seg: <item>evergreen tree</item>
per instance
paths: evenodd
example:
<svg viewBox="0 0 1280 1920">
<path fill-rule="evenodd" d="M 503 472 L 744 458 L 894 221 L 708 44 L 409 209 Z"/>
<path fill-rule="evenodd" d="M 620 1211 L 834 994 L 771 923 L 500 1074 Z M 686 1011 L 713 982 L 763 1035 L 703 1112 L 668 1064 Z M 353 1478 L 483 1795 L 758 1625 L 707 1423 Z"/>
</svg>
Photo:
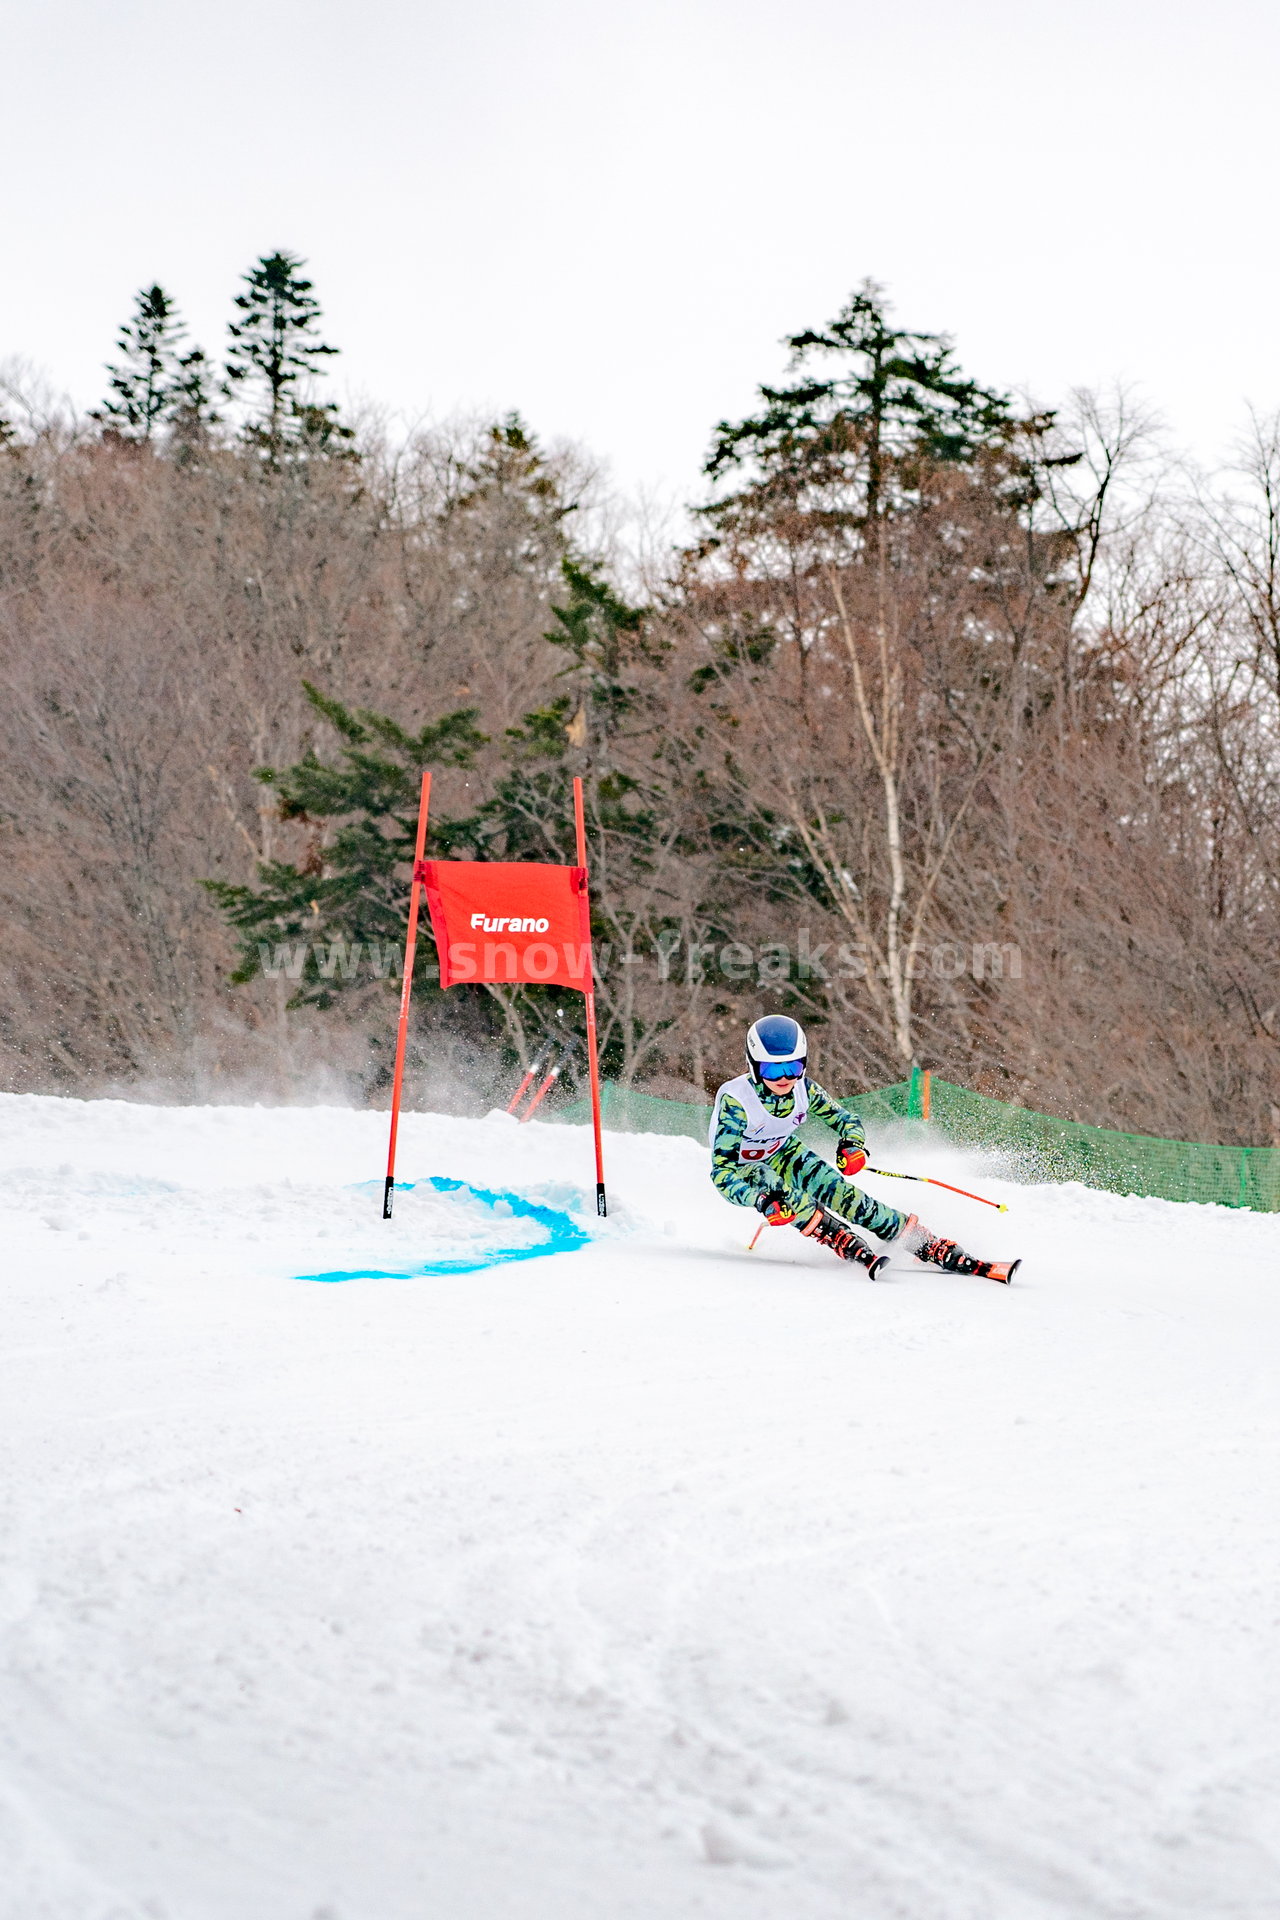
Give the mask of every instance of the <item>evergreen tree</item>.
<svg viewBox="0 0 1280 1920">
<path fill-rule="evenodd" d="M 572 745 L 587 747 L 589 731 L 594 758 L 603 765 L 608 757 L 610 743 L 640 705 L 640 692 L 630 675 L 640 661 L 657 664 L 664 649 L 650 638 L 643 610 L 626 605 L 596 573 L 566 557 L 561 570 L 570 591 L 569 604 L 551 609 L 558 625 L 544 636 L 551 644 L 568 651 L 574 665 L 567 670 L 578 683 L 579 706 L 567 733 Z"/>
<path fill-rule="evenodd" d="M 259 411 L 249 424 L 249 436 L 275 460 L 288 440 L 296 442 L 351 438 L 350 430 L 338 426 L 335 406 L 298 399 L 298 384 L 308 382 L 324 371 L 322 361 L 340 351 L 317 338 L 321 307 L 313 292 L 313 283 L 301 274 L 302 260 L 279 250 L 263 257 L 244 276 L 245 291 L 234 298 L 240 318 L 230 323 L 226 375 L 228 396 L 241 389 L 253 392 Z"/>
<path fill-rule="evenodd" d="M 686 859 L 703 851 L 688 837 L 688 765 L 669 727 L 668 691 L 661 676 L 670 645 L 655 634 L 650 610 L 630 605 L 592 568 L 566 556 L 560 567 L 569 597 L 552 609 L 557 624 L 544 638 L 569 656 L 561 675 L 572 690 L 529 712 L 505 734 L 503 771 L 474 817 L 475 837 L 489 859 L 570 863 L 574 860 L 573 775 L 582 776 L 592 873 L 591 904 L 598 970 L 601 1057 L 607 1072 L 628 1078 L 676 1013 L 673 1005 L 641 1015 L 631 993 L 631 964 L 667 933 L 680 938 L 678 894 L 683 890 Z M 522 1008 L 545 1026 L 555 1005 L 544 989 L 526 989 Z M 580 1016 L 572 995 L 562 1017 L 576 1030 Z M 615 972 L 606 964 L 614 953 L 623 956 Z"/>
<path fill-rule="evenodd" d="M 947 338 L 892 326 L 882 289 L 868 280 L 828 325 L 787 337 L 794 379 L 788 385 L 759 387 L 762 410 L 737 423 L 720 422 L 704 471 L 713 479 L 741 472 L 743 485 L 700 511 L 718 530 L 762 524 L 800 509 L 820 524 L 864 527 L 869 548 L 875 545 L 880 519 L 892 503 L 893 482 L 909 487 L 920 463 L 968 463 L 984 447 L 1006 436 L 1014 426 L 1007 398 L 960 374 Z"/>
<path fill-rule="evenodd" d="M 322 762 L 312 750 L 291 768 L 258 770 L 256 777 L 277 794 L 281 817 L 324 830 L 338 821 L 332 839 L 298 863 L 276 861 L 260 866 L 256 888 L 207 880 L 206 885 L 240 936 L 242 953 L 235 980 L 242 984 L 261 971 L 260 942 L 343 938 L 350 943 L 402 939 L 408 882 L 396 874 L 414 844 L 420 771 L 425 765 L 470 767 L 487 738 L 475 728 L 476 709 L 459 710 L 412 734 L 388 716 L 345 707 L 304 682 L 310 703 L 344 741 L 338 765 Z M 573 862 L 573 773 L 584 773 L 593 825 L 642 862 L 663 816 L 659 772 L 643 786 L 630 774 L 603 764 L 608 743 L 644 703 L 631 676 L 638 663 L 660 659 L 641 610 L 629 607 L 589 570 L 565 561 L 570 603 L 554 609 L 560 627 L 546 638 L 571 652 L 578 689 L 524 715 L 503 740 L 504 771 L 474 815 L 453 820 L 433 810 L 430 841 L 436 854 L 505 860 Z M 294 1002 L 327 1005 L 341 983 L 323 979 L 310 951 Z"/>
<path fill-rule="evenodd" d="M 316 844 L 301 862 L 270 861 L 259 865 L 257 887 L 203 882 L 239 936 L 242 957 L 232 980 L 243 984 L 260 973 L 276 942 L 306 946 L 291 1005 L 330 1005 L 336 993 L 361 978 L 356 970 L 327 978 L 321 969 L 326 942 L 390 952 L 403 945 L 418 807 L 421 770 L 429 766 L 469 767 L 487 738 L 474 727 L 475 709 L 456 710 L 412 734 L 385 716 L 362 710 L 352 711 L 304 682 L 310 703 L 344 741 L 337 764 L 322 762 L 312 749 L 290 769 L 259 768 L 256 777 L 276 793 L 281 817 L 316 829 Z M 432 856 L 474 851 L 475 836 L 471 821 L 449 819 L 436 808 L 431 817 Z M 418 950 L 424 973 L 431 945 L 427 937 Z"/>
<path fill-rule="evenodd" d="M 119 364 L 107 366 L 109 396 L 93 416 L 126 437 L 146 443 L 173 407 L 183 378 L 181 370 L 194 355 L 180 362 L 177 349 L 185 329 L 170 298 L 158 283 L 138 292 L 132 318 L 121 329 L 118 339 Z"/>
<path fill-rule="evenodd" d="M 488 427 L 477 458 L 460 466 L 461 486 L 452 505 L 463 509 L 496 493 L 517 492 L 527 503 L 540 502 L 552 516 L 572 510 L 561 506 L 559 491 L 535 435 L 527 428 L 519 412 L 514 410 Z"/>
<path fill-rule="evenodd" d="M 475 815 L 475 830 L 493 859 L 571 861 L 573 844 L 571 795 L 573 774 L 581 774 L 596 835 L 608 835 L 633 858 L 642 858 L 663 814 L 662 750 L 637 754 L 646 734 L 657 734 L 657 718 L 651 710 L 654 687 L 644 683 L 644 669 L 660 666 L 668 646 L 652 637 L 646 612 L 624 602 L 594 570 L 566 556 L 560 568 L 569 590 L 568 603 L 551 608 L 558 625 L 543 637 L 571 657 L 561 676 L 568 679 L 572 690 L 527 713 L 506 732 L 506 771 Z M 618 764 L 624 736 L 632 765 L 646 758 L 654 771 L 644 781 Z"/>
<path fill-rule="evenodd" d="M 567 550 L 565 522 L 578 505 L 567 493 L 564 472 L 557 462 L 547 457 L 516 410 L 489 426 L 474 454 L 450 463 L 449 494 L 443 518 L 466 546 L 479 539 L 510 578 L 521 576 L 540 582 L 558 570 Z"/>
<path fill-rule="evenodd" d="M 213 409 L 216 385 L 211 364 L 202 349 L 197 347 L 177 360 L 171 394 L 169 417 L 174 437 L 182 451 L 188 455 L 207 441 L 210 429 L 218 423 L 220 417 Z"/>
<path fill-rule="evenodd" d="M 574 772 L 583 774 L 594 866 L 593 921 L 598 937 L 627 949 L 654 930 L 654 902 L 632 905 L 627 888 L 650 872 L 672 837 L 668 742 L 649 752 L 644 733 L 655 729 L 648 692 L 635 676 L 663 658 L 643 611 L 629 606 L 589 569 L 565 560 L 569 604 L 554 609 L 558 624 L 547 640 L 569 652 L 575 689 L 524 715 L 500 742 L 503 765 L 487 797 L 469 817 L 451 818 L 433 809 L 430 831 L 431 856 L 573 864 L 575 857 L 572 786 Z M 282 946 L 298 956 L 292 1005 L 330 1006 L 339 994 L 369 980 L 368 968 L 350 962 L 352 954 L 389 956 L 403 944 L 420 775 L 423 766 L 470 766 L 486 739 L 476 728 L 474 708 L 453 713 L 413 734 L 382 714 L 350 711 L 308 684 L 308 698 L 343 741 L 338 763 L 321 761 L 312 750 L 292 768 L 259 770 L 257 777 L 277 793 L 282 817 L 315 829 L 315 843 L 303 859 L 263 863 L 254 886 L 204 882 L 240 938 L 241 960 L 232 980 L 244 984 L 264 970 Z M 505 1009 L 506 1037 L 528 1020 L 535 1031 L 577 1030 L 581 1008 L 559 987 L 523 986 L 494 990 L 476 986 L 472 1018 L 496 1040 L 499 1005 Z M 623 737 L 643 745 L 652 770 L 642 778 L 618 765 L 612 750 Z M 606 1051 L 610 1059 L 624 1059 L 630 1036 L 615 1017 Z M 418 947 L 426 1006 L 437 992 L 428 969 L 430 937 Z M 331 961 L 336 942 L 350 963 L 349 974 Z"/>
</svg>

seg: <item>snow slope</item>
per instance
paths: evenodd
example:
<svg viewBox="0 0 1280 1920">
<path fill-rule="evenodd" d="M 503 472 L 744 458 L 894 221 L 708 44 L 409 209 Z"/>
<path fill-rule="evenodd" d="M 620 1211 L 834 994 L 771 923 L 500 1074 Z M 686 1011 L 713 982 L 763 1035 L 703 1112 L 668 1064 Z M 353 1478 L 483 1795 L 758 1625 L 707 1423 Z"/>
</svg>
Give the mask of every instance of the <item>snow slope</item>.
<svg viewBox="0 0 1280 1920">
<path fill-rule="evenodd" d="M 931 1194 L 921 1213 L 978 1251 L 1026 1257 L 1012 1290 L 903 1265 L 878 1285 L 783 1229 L 745 1255 L 753 1220 L 717 1199 L 690 1141 L 610 1137 L 611 1220 L 589 1218 L 590 1136 L 578 1129 L 410 1114 L 401 1135 L 404 1178 L 447 1176 L 572 1212 L 592 1238 L 581 1250 L 461 1273 L 319 1285 L 292 1276 L 528 1245 L 538 1226 L 421 1185 L 377 1218 L 385 1116 L 336 1110 L 178 1109 L 0 1096 L 0 1440 L 0 1913 L 4 1920 L 842 1920 L 1262 1920 L 1280 1909 L 1280 1667 L 1276 1655 L 1280 1219 L 1050 1188 L 1000 1187 L 1009 1215 Z M 966 1163 L 933 1148 L 935 1172 Z"/>
</svg>

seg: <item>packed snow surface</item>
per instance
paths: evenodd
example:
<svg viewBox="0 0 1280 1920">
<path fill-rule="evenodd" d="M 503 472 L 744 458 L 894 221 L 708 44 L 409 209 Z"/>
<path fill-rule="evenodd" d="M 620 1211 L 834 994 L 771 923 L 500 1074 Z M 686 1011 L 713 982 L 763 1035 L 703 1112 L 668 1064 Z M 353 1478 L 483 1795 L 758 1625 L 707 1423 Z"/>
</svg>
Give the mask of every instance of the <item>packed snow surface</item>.
<svg viewBox="0 0 1280 1920">
<path fill-rule="evenodd" d="M 586 1130 L 412 1113 L 401 1128 L 402 1195 L 392 1224 L 378 1217 L 386 1116 L 330 1109 L 182 1108 L 0 1097 L 0 1243 L 4 1274 L 0 1619 L 0 1914 L 7 1920 L 1080 1920 L 1272 1919 L 1280 1907 L 1280 1554 L 1276 1549 L 1280 1218 L 1008 1183 L 919 1137 L 880 1141 L 879 1152 L 1007 1199 L 1007 1216 L 926 1188 L 867 1182 L 981 1253 L 1025 1257 L 1012 1289 L 895 1262 L 879 1284 L 784 1228 L 745 1253 L 755 1221 L 713 1194 L 705 1151 L 685 1139 L 607 1138 L 611 1218 L 596 1223 Z M 546 1221 L 470 1190 L 514 1196 L 587 1236 L 577 1249 L 475 1266 L 538 1245 Z M 296 1276 L 377 1268 L 400 1276 L 322 1285 Z M 473 1269 L 411 1276 L 432 1259 Z"/>
</svg>

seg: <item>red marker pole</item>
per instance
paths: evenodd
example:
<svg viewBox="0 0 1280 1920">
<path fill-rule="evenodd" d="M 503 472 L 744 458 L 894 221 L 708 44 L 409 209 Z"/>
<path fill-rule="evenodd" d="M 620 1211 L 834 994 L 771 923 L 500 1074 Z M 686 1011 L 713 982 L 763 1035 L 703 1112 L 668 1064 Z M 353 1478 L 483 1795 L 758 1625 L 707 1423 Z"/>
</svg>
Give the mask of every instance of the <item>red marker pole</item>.
<svg viewBox="0 0 1280 1920">
<path fill-rule="evenodd" d="M 585 994 L 589 1068 L 597 1177 L 597 1214 L 602 1217 L 607 1216 L 607 1207 L 603 1165 L 602 1130 L 593 975 Z M 577 864 L 585 869 L 587 860 L 582 780 L 576 776 L 573 783 L 575 820 L 577 843 Z"/>
<path fill-rule="evenodd" d="M 514 1115 L 518 1106 L 526 1091 L 534 1080 L 537 1070 L 536 1064 L 526 1072 L 506 1110 L 507 1114 Z"/>
<path fill-rule="evenodd" d="M 520 1125 L 528 1121 L 555 1084 L 562 1069 L 563 1061 L 557 1061 L 552 1067 L 533 1096 L 524 1112 L 519 1119 Z"/>
<path fill-rule="evenodd" d="M 411 890 L 393 1084 L 388 1158 L 383 1201 L 383 1219 L 391 1219 L 392 1213 L 397 1140 L 408 1022 L 421 895 L 420 870 L 424 855 L 431 777 L 430 771 L 423 771 Z"/>
<path fill-rule="evenodd" d="M 506 1110 L 509 1115 L 515 1115 L 522 1099 L 535 1080 L 549 1056 L 551 1050 L 549 1043 L 544 1043 L 537 1050 L 530 1066 L 521 1081 Z"/>
</svg>

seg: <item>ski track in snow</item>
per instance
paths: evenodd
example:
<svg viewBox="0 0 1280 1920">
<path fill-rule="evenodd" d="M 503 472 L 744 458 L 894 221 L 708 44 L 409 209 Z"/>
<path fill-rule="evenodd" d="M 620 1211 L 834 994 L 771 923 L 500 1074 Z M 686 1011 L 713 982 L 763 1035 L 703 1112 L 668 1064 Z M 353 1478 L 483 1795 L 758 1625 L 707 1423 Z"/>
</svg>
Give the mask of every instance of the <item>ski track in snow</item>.
<svg viewBox="0 0 1280 1920">
<path fill-rule="evenodd" d="M 998 1181 L 965 1156 L 903 1136 L 878 1150 L 1010 1200 L 1007 1217 L 927 1189 L 867 1181 L 982 1253 L 1025 1257 L 1012 1290 L 903 1264 L 877 1285 L 784 1229 L 744 1254 L 755 1220 L 718 1200 L 694 1142 L 609 1136 L 610 1220 L 596 1224 L 587 1130 L 410 1113 L 401 1127 L 402 1177 L 448 1176 L 571 1212 L 593 1237 L 583 1250 L 460 1274 L 316 1286 L 293 1275 L 517 1244 L 536 1228 L 421 1187 L 376 1217 L 386 1116 L 332 1109 L 185 1109 L 0 1095 L 0 1233 L 4 1272 L 0 1606 L 0 1915 L 5 1920 L 1175 1920 L 1270 1920 L 1280 1906 L 1280 1568 L 1276 1537 L 1280 1218 Z"/>
</svg>

